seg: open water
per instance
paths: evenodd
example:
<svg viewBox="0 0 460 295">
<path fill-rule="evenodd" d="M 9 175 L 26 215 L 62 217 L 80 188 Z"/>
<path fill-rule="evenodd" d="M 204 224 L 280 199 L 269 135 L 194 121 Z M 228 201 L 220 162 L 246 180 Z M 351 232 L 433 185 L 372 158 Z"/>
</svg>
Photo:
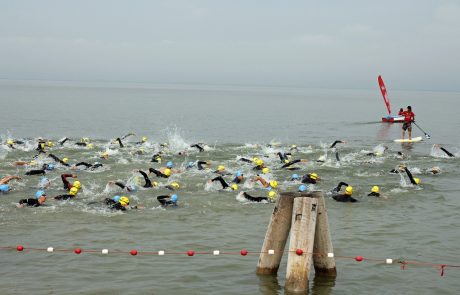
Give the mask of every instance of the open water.
<svg viewBox="0 0 460 295">
<path fill-rule="evenodd" d="M 289 181 L 292 171 L 278 169 L 282 165 L 274 153 L 288 150 L 293 143 L 299 147 L 292 157 L 310 160 L 299 165 L 298 175 L 316 171 L 322 179 L 313 189 L 328 192 L 342 180 L 353 186 L 358 203 L 351 204 L 339 203 L 328 197 L 327 203 L 335 255 L 374 257 L 459 265 L 459 146 L 459 93 L 409 92 L 389 91 L 393 109 L 412 105 L 418 123 L 432 138 L 410 145 L 395 144 L 392 140 L 400 137 L 400 124 L 384 124 L 379 122 L 385 110 L 378 88 L 367 90 L 335 90 L 256 87 L 116 84 L 91 84 L 59 82 L 0 81 L 1 120 L 0 177 L 17 173 L 23 180 L 9 182 L 14 191 L 0 196 L 0 247 L 24 245 L 25 252 L 0 248 L 0 294 L 283 294 L 286 265 L 284 258 L 277 277 L 255 275 L 258 254 L 243 257 L 237 253 L 242 249 L 259 252 L 274 204 L 244 202 L 237 195 L 243 190 L 255 196 L 265 196 L 267 192 L 248 180 L 256 174 L 251 165 L 236 160 L 240 157 L 261 157 L 272 171 L 265 178 L 279 180 L 278 191 L 295 191 L 300 183 Z M 409 265 L 403 271 L 400 266 L 347 259 L 337 259 L 338 277 L 333 281 L 311 277 L 309 294 L 458 294 L 460 290 L 460 268 L 447 268 L 441 278 L 439 268 Z M 32 166 L 12 166 L 13 161 L 30 161 L 37 154 L 34 150 L 39 137 L 56 141 L 65 136 L 72 138 L 67 144 L 46 149 L 57 156 L 69 158 L 70 163 L 100 161 L 101 152 L 107 151 L 110 155 L 103 168 L 93 171 L 68 169 L 59 165 L 46 176 L 52 181 L 45 207 L 17 209 L 17 200 L 34 196 L 40 176 L 23 176 Z M 109 180 L 139 183 L 139 174 L 133 170 L 162 166 L 150 162 L 151 156 L 160 149 L 161 142 L 169 145 L 163 161 L 172 160 L 176 168 L 184 170 L 188 161 L 210 160 L 212 169 L 201 171 L 195 169 L 175 174 L 169 179 L 155 179 L 161 187 L 139 190 L 128 195 L 132 205 L 142 205 L 145 209 L 113 212 L 99 202 L 122 191 L 107 185 Z M 206 184 L 219 164 L 231 172 L 242 170 L 247 179 L 237 192 L 219 190 L 219 186 Z M 64 193 L 59 175 L 69 171 L 76 173 L 83 186 L 76 199 L 64 202 L 52 201 L 52 196 Z M 161 208 L 155 197 L 170 192 L 162 186 L 174 180 L 180 184 L 178 208 Z M 411 187 L 406 176 L 387 172 L 404 162 L 422 182 L 419 187 Z M 26 248 L 49 248 L 61 249 L 83 248 L 83 253 L 34 251 Z M 199 252 L 237 252 L 229 255 L 197 255 L 189 258 L 184 252 L 190 249 Z M 110 141 L 129 132 L 137 134 L 125 139 L 126 148 L 120 149 Z M 147 253 L 133 257 L 128 252 L 132 249 L 152 252 L 181 253 L 162 256 Z M 13 151 L 4 144 L 9 139 L 21 139 L 27 142 Z M 348 141 L 337 146 L 341 162 L 328 147 L 336 138 Z M 81 137 L 90 137 L 95 149 L 75 146 Z M 379 185 L 383 198 L 366 196 L 373 185 Z M 202 154 L 189 145 L 202 141 L 209 146 Z M 458 157 L 449 158 L 433 144 L 441 144 Z M 135 144 L 143 135 L 148 138 L 141 155 L 135 153 L 142 147 Z M 382 156 L 372 157 L 366 153 L 383 150 L 383 145 L 389 148 Z M 438 165 L 442 172 L 434 176 L 425 171 Z M 109 249 L 108 256 L 84 251 Z M 36 159 L 38 164 L 51 163 L 51 159 L 41 156 Z M 403 161 L 395 156 L 399 150 L 408 156 Z M 325 163 L 315 162 L 322 155 L 328 156 Z M 424 135 L 414 126 L 414 136 Z M 187 157 L 177 154 L 187 149 Z"/>
</svg>

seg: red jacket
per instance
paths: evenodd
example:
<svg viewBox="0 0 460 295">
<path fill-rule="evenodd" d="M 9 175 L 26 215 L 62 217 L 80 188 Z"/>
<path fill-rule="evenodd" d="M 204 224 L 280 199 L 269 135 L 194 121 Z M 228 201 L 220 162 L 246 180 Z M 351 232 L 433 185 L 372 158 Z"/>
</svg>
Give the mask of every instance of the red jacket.
<svg viewBox="0 0 460 295">
<path fill-rule="evenodd" d="M 404 111 L 402 115 L 405 117 L 404 120 L 406 122 L 413 122 L 415 118 L 415 114 L 411 111 Z"/>
</svg>

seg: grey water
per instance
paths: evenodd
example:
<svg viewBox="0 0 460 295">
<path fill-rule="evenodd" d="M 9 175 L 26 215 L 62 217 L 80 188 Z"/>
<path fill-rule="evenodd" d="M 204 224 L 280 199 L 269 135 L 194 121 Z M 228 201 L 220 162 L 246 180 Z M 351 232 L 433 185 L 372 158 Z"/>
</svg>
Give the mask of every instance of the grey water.
<svg viewBox="0 0 460 295">
<path fill-rule="evenodd" d="M 313 189 L 329 192 L 340 180 L 352 184 L 358 203 L 345 204 L 326 198 L 335 253 L 339 256 L 388 258 L 460 265 L 458 247 L 459 177 L 459 93 L 400 91 L 389 91 L 393 111 L 411 104 L 416 115 L 416 122 L 432 137 L 419 143 L 404 145 L 394 143 L 392 139 L 401 138 L 401 125 L 381 123 L 379 119 L 387 113 L 378 88 L 364 90 L 344 89 L 338 90 L 322 89 L 193 85 L 97 84 L 69 82 L 13 81 L 1 80 L 0 85 L 1 119 L 0 176 L 19 175 L 24 179 L 11 182 L 12 192 L 0 196 L 0 247 L 24 245 L 26 252 L 0 249 L 0 294 L 284 294 L 286 259 L 282 262 L 278 276 L 259 277 L 254 273 L 259 255 L 195 255 L 128 255 L 131 249 L 153 252 L 161 250 L 172 253 L 193 250 L 199 252 L 220 252 L 260 251 L 274 204 L 243 202 L 238 197 L 238 192 L 220 191 L 217 185 L 208 185 L 206 181 L 215 176 L 212 169 L 204 171 L 190 170 L 174 175 L 169 179 L 155 179 L 161 187 L 140 190 L 129 195 L 132 204 L 145 208 L 122 213 L 109 210 L 99 202 L 122 192 L 106 184 L 112 180 L 142 182 L 136 170 L 162 166 L 149 160 L 162 143 L 168 143 L 169 151 L 163 158 L 182 170 L 188 161 L 209 160 L 213 169 L 222 163 L 231 173 L 241 169 L 248 180 L 238 188 L 257 196 L 265 196 L 267 192 L 249 181 L 256 173 L 249 164 L 236 160 L 240 157 L 263 157 L 271 172 L 263 177 L 279 180 L 279 191 L 295 191 L 299 184 L 288 180 L 293 171 L 281 170 L 276 151 L 287 151 L 294 143 L 300 148 L 293 152 L 293 158 L 307 159 L 295 173 L 317 172 L 322 179 Z M 442 278 L 434 267 L 409 266 L 403 270 L 397 265 L 337 259 L 338 278 L 330 281 L 310 276 L 309 294 L 458 294 L 460 287 L 460 268 L 447 268 Z M 102 161 L 99 154 L 108 150 L 110 157 L 99 171 L 71 170 L 60 166 L 46 175 L 52 182 L 45 207 L 17 209 L 18 199 L 34 196 L 40 176 L 23 176 L 30 166 L 12 166 L 13 161 L 30 161 L 38 153 L 34 150 L 39 137 L 55 141 L 68 136 L 71 142 L 46 149 L 59 157 L 68 157 L 71 163 Z M 51 196 L 63 194 L 60 173 L 76 173 L 84 187 L 75 200 L 60 202 L 54 201 Z M 155 196 L 171 193 L 162 186 L 173 180 L 179 182 L 179 207 L 162 209 Z M 401 163 L 407 164 L 422 181 L 420 187 L 412 187 L 405 176 L 387 173 Z M 333 152 L 328 150 L 326 163 L 315 162 L 335 139 L 347 140 L 337 148 L 341 162 L 337 161 Z M 45 249 L 50 246 L 59 249 L 83 248 L 83 253 L 34 251 L 26 247 Z M 125 140 L 126 148 L 120 149 L 110 141 L 131 132 L 137 134 Z M 89 137 L 95 145 L 94 149 L 74 146 L 81 137 Z M 4 143 L 9 139 L 22 139 L 27 143 L 12 151 Z M 366 196 L 373 184 L 380 186 L 383 198 Z M 188 146 L 198 142 L 205 142 L 210 148 L 202 153 Z M 433 144 L 441 144 L 457 157 L 449 158 Z M 389 147 L 382 157 L 370 157 L 367 153 Z M 86 253 L 85 248 L 98 250 L 108 248 L 110 254 Z M 148 140 L 139 156 L 140 146 L 135 144 L 144 135 Z M 434 175 L 425 172 L 433 166 L 439 166 L 442 173 Z M 412 135 L 424 137 L 424 133 L 414 126 Z M 40 164 L 51 160 L 41 155 L 35 160 Z M 408 157 L 402 161 L 395 156 L 400 150 Z M 177 154 L 187 149 L 187 157 Z"/>
</svg>

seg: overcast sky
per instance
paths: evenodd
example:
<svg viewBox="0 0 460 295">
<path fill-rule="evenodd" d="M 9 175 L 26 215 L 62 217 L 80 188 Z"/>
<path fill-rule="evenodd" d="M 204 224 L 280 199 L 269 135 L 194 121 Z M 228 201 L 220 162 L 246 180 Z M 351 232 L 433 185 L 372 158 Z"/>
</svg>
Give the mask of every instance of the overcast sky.
<svg viewBox="0 0 460 295">
<path fill-rule="evenodd" d="M 460 91 L 460 1 L 426 0 L 345 1 L 341 0 L 316 1 L 184 0 L 142 0 L 134 1 L 98 0 L 12 1 L 0 0 L 0 79 L 20 79 L 142 82 L 166 84 L 173 83 L 274 85 L 331 88 L 376 88 L 377 75 L 381 74 L 394 90 L 423 90 Z"/>
</svg>

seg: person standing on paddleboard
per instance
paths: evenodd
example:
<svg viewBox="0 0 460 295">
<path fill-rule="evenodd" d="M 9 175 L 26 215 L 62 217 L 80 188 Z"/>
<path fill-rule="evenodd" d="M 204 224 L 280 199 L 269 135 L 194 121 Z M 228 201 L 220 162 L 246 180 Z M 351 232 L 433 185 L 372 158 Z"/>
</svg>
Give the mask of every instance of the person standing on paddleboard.
<svg viewBox="0 0 460 295">
<path fill-rule="evenodd" d="M 412 111 L 412 110 L 411 106 L 408 106 L 406 111 L 404 111 L 402 115 L 404 116 L 404 123 L 402 127 L 402 139 L 404 139 L 405 135 L 405 131 L 408 130 L 408 135 L 410 141 L 412 139 L 411 134 L 412 129 L 411 124 L 413 121 L 414 123 L 415 115 Z"/>
</svg>

